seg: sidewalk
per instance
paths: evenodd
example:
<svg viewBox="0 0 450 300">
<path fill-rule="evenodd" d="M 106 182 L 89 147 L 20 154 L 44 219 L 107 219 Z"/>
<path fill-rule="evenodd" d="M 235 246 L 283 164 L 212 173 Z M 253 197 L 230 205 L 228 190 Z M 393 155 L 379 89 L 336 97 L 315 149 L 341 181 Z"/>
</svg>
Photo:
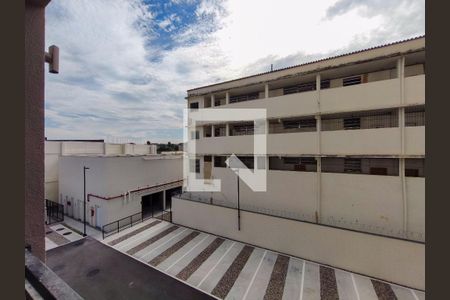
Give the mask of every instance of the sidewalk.
<svg viewBox="0 0 450 300">
<path fill-rule="evenodd" d="M 64 215 L 64 219 L 63 223 L 72 228 L 78 231 L 79 231 L 82 235 L 84 230 L 83 226 L 83 223 L 79 221 L 67 216 L 68 215 Z M 98 229 L 95 228 L 87 224 L 86 225 L 86 233 L 87 235 L 92 237 L 97 240 L 102 241 L 102 232 Z"/>
</svg>

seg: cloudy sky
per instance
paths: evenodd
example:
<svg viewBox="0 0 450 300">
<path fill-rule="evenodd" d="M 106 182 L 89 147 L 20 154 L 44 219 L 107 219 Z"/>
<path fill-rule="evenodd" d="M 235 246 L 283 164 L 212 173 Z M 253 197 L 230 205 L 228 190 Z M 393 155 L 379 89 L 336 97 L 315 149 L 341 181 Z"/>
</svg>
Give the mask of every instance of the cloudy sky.
<svg viewBox="0 0 450 300">
<path fill-rule="evenodd" d="M 169 1 L 135 0 L 52 0 L 46 10 L 46 46 L 54 44 L 60 47 L 60 74 L 46 74 L 46 136 L 51 139 L 103 138 L 112 141 L 131 139 L 136 141 L 173 142 L 182 140 L 182 111 L 185 106 L 186 90 L 201 86 L 269 70 L 272 63 L 276 69 L 320 58 L 425 34 L 425 0 L 215 0 L 173 0 Z"/>
</svg>

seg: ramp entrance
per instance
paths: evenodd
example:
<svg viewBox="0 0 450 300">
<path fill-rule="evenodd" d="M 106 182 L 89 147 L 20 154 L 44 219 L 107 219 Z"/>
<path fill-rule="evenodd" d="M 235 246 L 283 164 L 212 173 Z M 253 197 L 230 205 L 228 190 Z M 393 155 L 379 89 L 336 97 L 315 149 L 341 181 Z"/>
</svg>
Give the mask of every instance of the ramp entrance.
<svg viewBox="0 0 450 300">
<path fill-rule="evenodd" d="M 142 217 L 145 218 L 154 217 L 160 215 L 163 211 L 163 202 L 164 194 L 163 196 L 164 191 L 159 192 L 148 195 L 142 196 L 141 204 L 142 206 Z"/>
</svg>

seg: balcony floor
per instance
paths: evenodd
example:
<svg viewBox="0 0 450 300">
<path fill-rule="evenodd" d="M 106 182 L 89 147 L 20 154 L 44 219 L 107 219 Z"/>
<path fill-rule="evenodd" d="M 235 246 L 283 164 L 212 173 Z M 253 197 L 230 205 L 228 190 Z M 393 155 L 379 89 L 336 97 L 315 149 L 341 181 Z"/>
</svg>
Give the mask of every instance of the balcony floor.
<svg viewBox="0 0 450 300">
<path fill-rule="evenodd" d="M 155 268 L 161 271 L 220 299 L 365 299 L 403 299 L 420 300 L 425 299 L 425 292 L 383 282 L 367 277 L 277 253 L 272 251 L 256 247 L 158 220 L 151 219 L 106 238 L 103 242 L 108 245 L 139 260 L 150 268 Z"/>
</svg>

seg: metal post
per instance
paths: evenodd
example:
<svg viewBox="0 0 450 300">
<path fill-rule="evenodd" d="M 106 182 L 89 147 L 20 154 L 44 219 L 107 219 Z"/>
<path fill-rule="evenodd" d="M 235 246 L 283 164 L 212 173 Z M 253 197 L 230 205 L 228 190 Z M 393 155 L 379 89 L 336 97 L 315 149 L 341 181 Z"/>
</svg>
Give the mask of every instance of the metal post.
<svg viewBox="0 0 450 300">
<path fill-rule="evenodd" d="M 84 206 L 83 204 L 84 210 L 84 222 L 83 220 L 84 225 L 84 229 L 83 236 L 86 236 L 86 170 L 90 169 L 89 168 L 85 166 L 83 167 L 84 181 Z"/>
</svg>

